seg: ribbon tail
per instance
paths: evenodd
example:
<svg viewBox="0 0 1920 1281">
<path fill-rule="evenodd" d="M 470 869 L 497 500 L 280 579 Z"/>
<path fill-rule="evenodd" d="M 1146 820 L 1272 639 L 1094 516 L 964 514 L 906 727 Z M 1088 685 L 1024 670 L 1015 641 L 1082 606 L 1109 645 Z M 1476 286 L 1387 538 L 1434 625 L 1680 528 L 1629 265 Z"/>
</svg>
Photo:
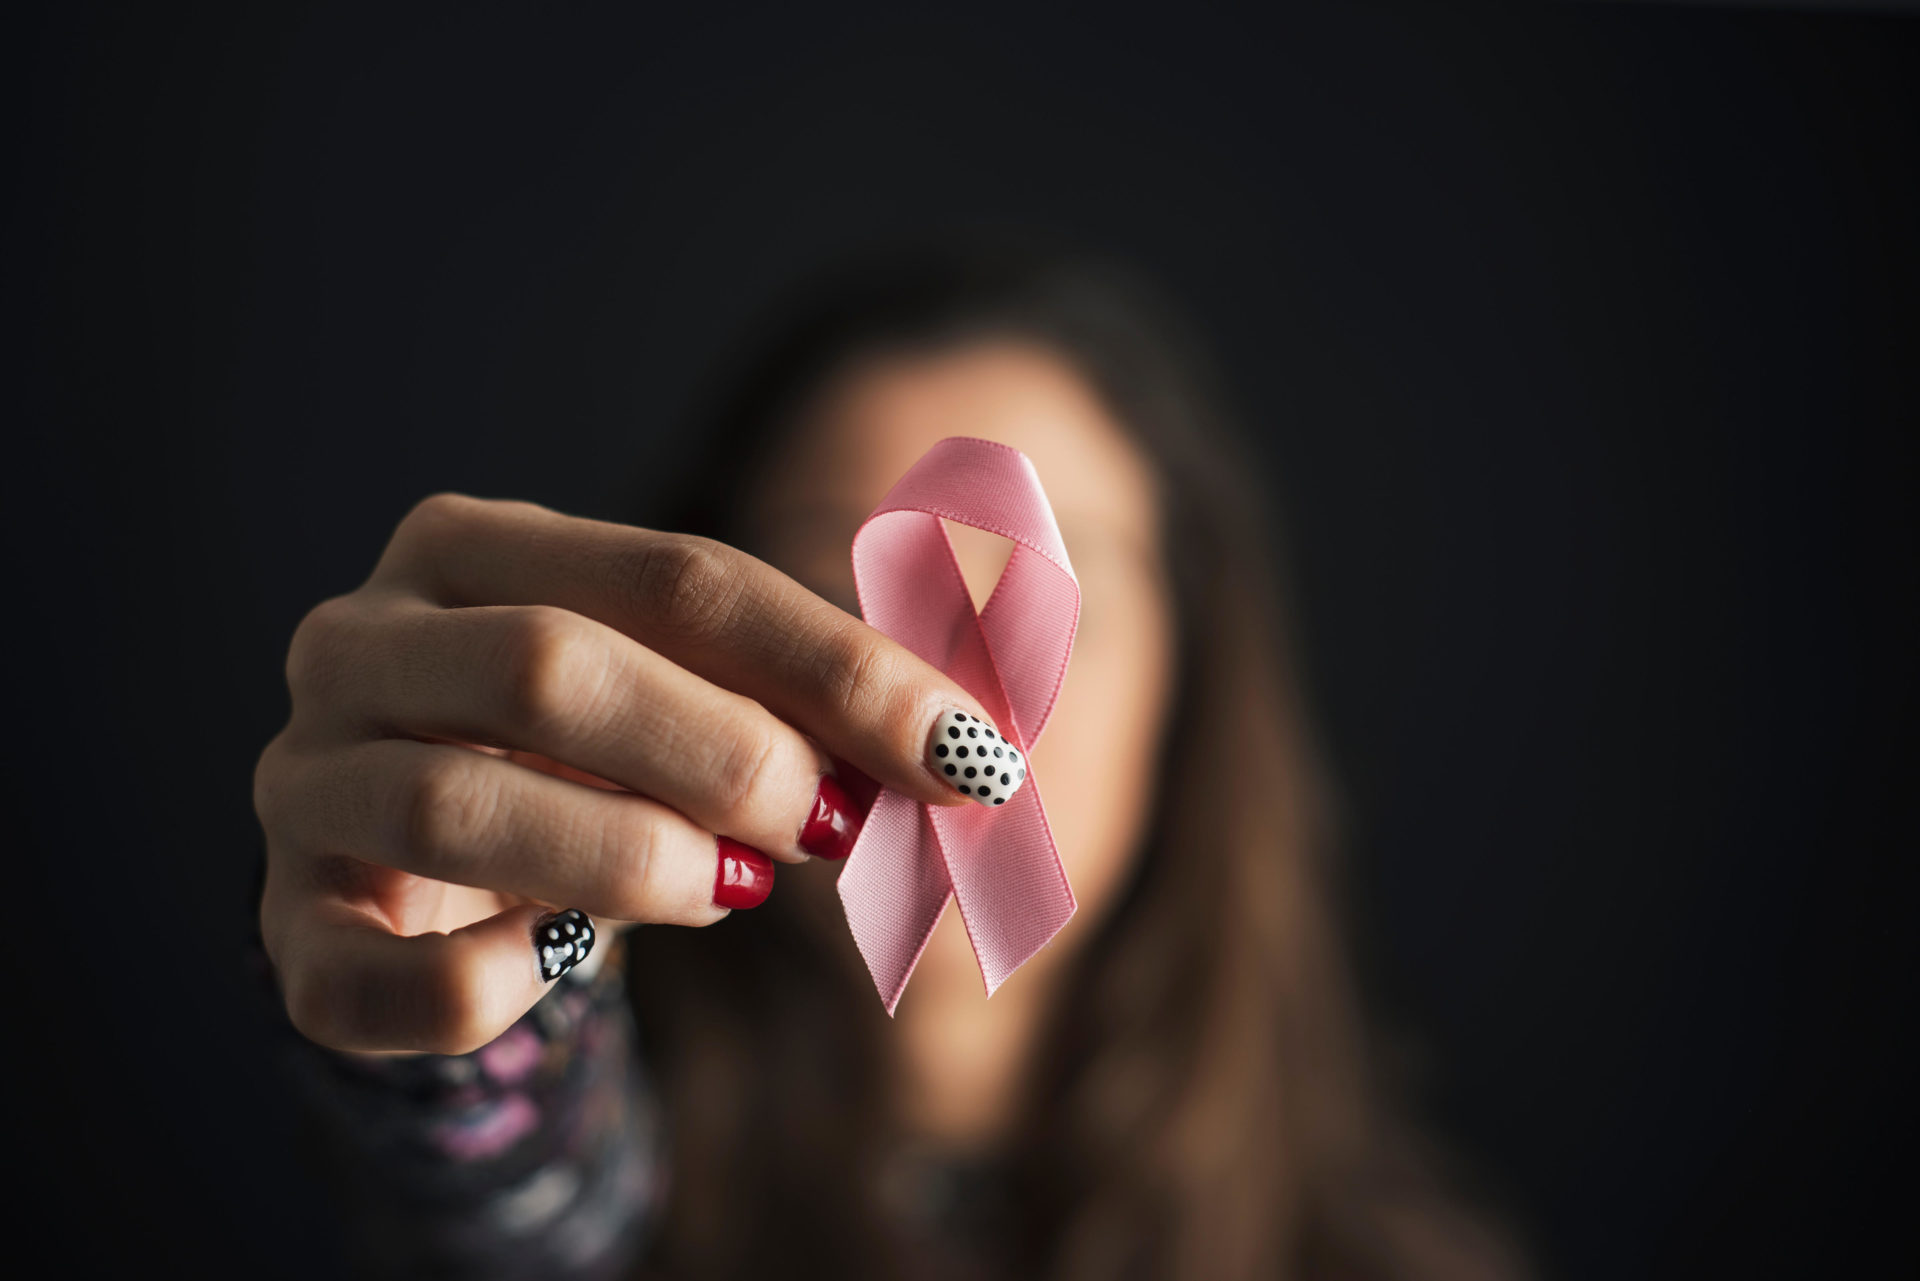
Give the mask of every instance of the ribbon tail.
<svg viewBox="0 0 1920 1281">
<path fill-rule="evenodd" d="M 989 813 L 973 808 L 932 810 L 930 821 L 981 972 L 987 995 L 991 997 L 1009 976 L 1053 939 L 1078 908 L 1056 849 L 1037 788 L 1029 782 L 1004 809 Z"/>
<path fill-rule="evenodd" d="M 889 1016 L 893 1015 L 909 979 L 952 894 L 952 885 L 924 805 L 885 789 L 878 795 L 836 883 L 851 931 Z"/>
</svg>

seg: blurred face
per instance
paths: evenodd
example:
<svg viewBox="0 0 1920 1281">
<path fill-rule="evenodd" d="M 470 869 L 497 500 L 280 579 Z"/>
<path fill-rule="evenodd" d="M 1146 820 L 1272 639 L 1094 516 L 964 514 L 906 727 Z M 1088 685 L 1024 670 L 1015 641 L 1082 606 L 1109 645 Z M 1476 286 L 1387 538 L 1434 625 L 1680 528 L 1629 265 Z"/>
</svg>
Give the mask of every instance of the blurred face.
<svg viewBox="0 0 1920 1281">
<path fill-rule="evenodd" d="M 1053 506 L 1082 591 L 1082 614 L 1069 670 L 1051 720 L 1031 756 L 1052 829 L 1080 907 L 1059 937 L 1008 982 L 995 1007 L 1024 985 L 1032 995 L 1043 991 L 1106 914 L 1134 861 L 1153 798 L 1156 751 L 1170 699 L 1173 629 L 1152 472 L 1090 387 L 1065 361 L 1036 345 L 1009 341 L 974 345 L 932 354 L 875 358 L 844 373 L 818 396 L 749 502 L 757 552 L 815 591 L 857 615 L 848 549 L 857 527 L 894 482 L 939 439 L 960 434 L 1004 442 L 1031 458 Z M 957 911 L 949 909 L 916 971 L 901 1012 L 983 1001 L 981 980 Z M 1010 541 L 950 522 L 948 530 L 976 608 L 984 604 L 1012 550 Z"/>
</svg>

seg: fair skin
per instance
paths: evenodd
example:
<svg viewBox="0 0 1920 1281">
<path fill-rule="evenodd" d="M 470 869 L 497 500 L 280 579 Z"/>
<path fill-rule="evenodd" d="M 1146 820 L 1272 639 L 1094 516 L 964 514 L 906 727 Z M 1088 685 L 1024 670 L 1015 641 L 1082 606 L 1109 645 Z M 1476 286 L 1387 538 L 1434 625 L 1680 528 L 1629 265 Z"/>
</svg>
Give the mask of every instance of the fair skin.
<svg viewBox="0 0 1920 1281">
<path fill-rule="evenodd" d="M 1083 589 L 1082 623 L 1069 675 L 1031 764 L 1081 910 L 1065 931 L 987 1002 L 958 913 L 946 913 L 899 1009 L 895 1038 L 909 1130 L 956 1147 L 991 1143 L 1017 1107 L 1027 1052 L 1065 968 L 1125 882 L 1152 796 L 1155 754 L 1170 695 L 1173 639 L 1150 470 L 1085 384 L 1065 363 L 1036 347 L 1007 342 L 866 363 L 825 389 L 746 509 L 776 565 L 709 541 L 566 517 L 534 506 L 441 495 L 409 514 L 365 586 L 316 608 L 298 631 L 287 663 L 294 715 L 260 758 L 254 789 L 270 855 L 261 926 L 295 1025 L 318 1043 L 348 1051 L 465 1053 L 497 1037 L 547 991 L 528 946 L 531 924 L 551 906 L 580 908 L 608 928 L 627 922 L 703 927 L 729 914 L 712 902 L 719 833 L 788 864 L 814 863 L 797 843 L 830 751 L 892 789 L 931 804 L 966 804 L 924 761 L 927 730 L 946 707 L 985 715 L 970 694 L 853 616 L 846 550 L 855 526 L 895 479 L 942 436 L 972 434 L 1026 451 L 1048 489 Z M 984 602 L 1011 546 L 993 534 L 950 528 L 975 603 Z M 829 893 L 835 864 L 783 870 L 775 892 Z"/>
</svg>

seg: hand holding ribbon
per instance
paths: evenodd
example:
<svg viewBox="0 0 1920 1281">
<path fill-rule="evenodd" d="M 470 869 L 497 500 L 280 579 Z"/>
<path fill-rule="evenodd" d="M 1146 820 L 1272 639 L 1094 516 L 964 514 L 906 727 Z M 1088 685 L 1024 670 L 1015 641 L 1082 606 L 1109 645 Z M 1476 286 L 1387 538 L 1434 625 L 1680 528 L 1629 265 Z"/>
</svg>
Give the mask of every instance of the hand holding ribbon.
<svg viewBox="0 0 1920 1281">
<path fill-rule="evenodd" d="M 896 483 L 855 534 L 852 551 L 855 583 L 865 621 L 949 675 L 981 702 L 1016 749 L 1030 755 L 1049 718 L 1066 672 L 1079 615 L 1080 590 L 1049 503 L 1030 459 L 1008 445 L 952 436 L 937 443 Z M 1045 816 L 1036 777 L 1030 777 L 1001 807 L 924 805 L 887 789 L 877 796 L 837 885 L 852 933 L 890 1016 L 951 897 L 958 903 L 989 996 L 1063 927 L 1077 908 Z M 976 611 L 941 519 L 1006 536 L 1015 548 L 985 607 Z"/>
</svg>

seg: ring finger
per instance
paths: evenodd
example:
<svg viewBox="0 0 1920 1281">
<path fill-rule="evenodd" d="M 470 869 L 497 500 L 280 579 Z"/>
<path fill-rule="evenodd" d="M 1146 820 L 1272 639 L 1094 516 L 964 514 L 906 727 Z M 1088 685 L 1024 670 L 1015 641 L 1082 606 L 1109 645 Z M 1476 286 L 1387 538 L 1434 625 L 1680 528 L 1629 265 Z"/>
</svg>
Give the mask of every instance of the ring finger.
<svg viewBox="0 0 1920 1281">
<path fill-rule="evenodd" d="M 828 773 L 828 761 L 806 736 L 749 699 L 696 676 L 604 624 L 551 606 L 445 608 L 409 605 L 381 618 L 366 642 L 371 656 L 334 704 L 372 732 L 496 743 L 547 756 L 673 807 L 707 830 L 731 837 L 786 862 L 812 855 L 845 857 L 860 821 L 844 791 Z"/>
<path fill-rule="evenodd" d="M 722 919 L 732 908 L 756 906 L 772 888 L 773 866 L 763 853 L 702 828 L 672 808 L 642 796 L 583 785 L 462 747 L 402 740 L 379 740 L 285 762 L 284 768 L 301 777 L 286 792 L 304 797 L 301 805 L 266 817 L 278 838 L 308 855 L 344 855 L 435 880 L 514 894 L 616 920 L 700 926 Z"/>
</svg>

